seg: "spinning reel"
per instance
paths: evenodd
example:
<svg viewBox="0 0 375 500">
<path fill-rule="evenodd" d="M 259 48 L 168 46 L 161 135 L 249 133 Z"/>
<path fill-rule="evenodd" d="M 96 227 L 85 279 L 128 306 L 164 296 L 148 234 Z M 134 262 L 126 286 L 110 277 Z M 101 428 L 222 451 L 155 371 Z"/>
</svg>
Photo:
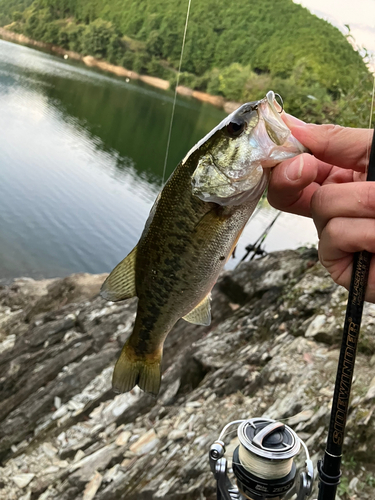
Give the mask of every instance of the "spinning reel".
<svg viewBox="0 0 375 500">
<path fill-rule="evenodd" d="M 217 483 L 217 500 L 263 500 L 267 499 L 280 500 L 286 500 L 297 494 L 296 500 L 305 500 L 311 495 L 314 475 L 312 462 L 305 444 L 290 427 L 274 420 L 263 418 L 252 418 L 254 419 L 233 421 L 224 427 L 217 441 L 211 445 L 209 456 L 210 466 Z M 237 424 L 237 434 L 240 444 L 233 452 L 232 467 L 236 482 L 235 486 L 228 477 L 228 463 L 225 457 L 225 446 L 223 439 L 229 428 Z M 298 473 L 294 460 L 302 445 L 306 454 L 305 470 Z"/>
</svg>

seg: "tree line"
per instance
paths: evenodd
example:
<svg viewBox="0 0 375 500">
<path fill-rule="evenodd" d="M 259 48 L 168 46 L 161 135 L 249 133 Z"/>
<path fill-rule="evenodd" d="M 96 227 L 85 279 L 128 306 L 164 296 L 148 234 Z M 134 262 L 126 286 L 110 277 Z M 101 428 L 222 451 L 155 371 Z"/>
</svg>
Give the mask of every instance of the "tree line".
<svg viewBox="0 0 375 500">
<path fill-rule="evenodd" d="M 239 0 L 229 4 L 224 0 L 193 0 L 189 22 L 180 83 L 187 86 L 238 101 L 256 100 L 271 88 L 283 96 L 287 110 L 306 120 L 318 122 L 334 122 L 355 126 L 365 126 L 368 121 L 371 86 L 371 77 L 362 58 L 339 30 L 291 0 Z M 0 23 L 31 38 L 58 45 L 85 55 L 89 54 L 136 71 L 167 79 L 174 83 L 179 62 L 187 5 L 187 1 L 175 0 L 54 0 L 0 0 Z"/>
</svg>

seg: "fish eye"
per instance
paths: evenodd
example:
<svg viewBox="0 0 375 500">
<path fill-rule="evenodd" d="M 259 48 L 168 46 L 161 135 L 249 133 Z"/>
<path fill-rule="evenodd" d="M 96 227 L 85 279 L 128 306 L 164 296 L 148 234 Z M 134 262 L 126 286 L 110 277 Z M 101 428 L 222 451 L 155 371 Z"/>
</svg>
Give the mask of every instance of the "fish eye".
<svg viewBox="0 0 375 500">
<path fill-rule="evenodd" d="M 240 123 L 234 122 L 230 122 L 226 127 L 227 133 L 228 133 L 230 137 L 237 137 L 241 135 L 244 130 L 246 126 L 246 123 L 244 122 Z"/>
</svg>

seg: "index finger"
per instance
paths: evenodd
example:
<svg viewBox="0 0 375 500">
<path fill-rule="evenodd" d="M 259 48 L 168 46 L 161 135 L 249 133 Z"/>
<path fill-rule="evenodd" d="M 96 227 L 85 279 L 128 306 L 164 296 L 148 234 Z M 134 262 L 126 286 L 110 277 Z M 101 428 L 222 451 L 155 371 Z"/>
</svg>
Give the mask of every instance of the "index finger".
<svg viewBox="0 0 375 500">
<path fill-rule="evenodd" d="M 329 220 L 335 218 L 370 219 L 374 219 L 375 207 L 375 182 L 351 182 L 353 183 L 332 184 L 321 186 L 314 194 L 311 200 L 311 209 L 313 217 L 319 236 L 327 224 Z"/>
<path fill-rule="evenodd" d="M 342 168 L 348 168 L 365 173 L 373 135 L 373 130 L 342 127 L 337 125 L 327 124 L 320 125 L 310 124 L 306 124 L 295 118 L 290 115 L 285 114 L 284 120 L 291 130 L 293 135 L 306 147 L 312 152 L 314 156 L 322 161 L 336 165 Z"/>
</svg>

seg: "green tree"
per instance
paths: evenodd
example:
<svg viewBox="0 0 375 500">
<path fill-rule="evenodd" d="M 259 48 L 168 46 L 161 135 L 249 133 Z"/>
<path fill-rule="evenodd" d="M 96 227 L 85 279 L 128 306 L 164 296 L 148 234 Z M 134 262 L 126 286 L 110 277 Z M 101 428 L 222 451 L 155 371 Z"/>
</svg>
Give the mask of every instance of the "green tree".
<svg viewBox="0 0 375 500">
<path fill-rule="evenodd" d="M 283 95 L 287 108 L 302 118 L 318 122 L 335 121 L 346 124 L 367 126 L 368 101 L 371 84 L 368 70 L 360 54 L 354 50 L 347 38 L 335 27 L 311 14 L 308 10 L 290 0 L 239 0 L 235 3 L 229 3 L 225 0 L 195 0 L 191 8 L 182 67 L 181 84 L 236 100 L 255 100 L 271 88 Z M 35 0 L 0 0 L 0 24 L 13 23 L 12 28 L 33 38 L 59 44 L 66 48 L 108 60 L 134 70 L 167 78 L 174 83 L 179 62 L 186 15 L 186 2 L 171 0 Z"/>
<path fill-rule="evenodd" d="M 83 53 L 92 55 L 96 57 L 103 58 L 107 57 L 112 60 L 114 59 L 120 46 L 120 37 L 118 32 L 114 26 L 109 22 L 101 19 L 97 19 L 86 26 L 81 37 L 81 49 Z"/>
<path fill-rule="evenodd" d="M 163 39 L 159 32 L 160 31 L 154 30 L 152 31 L 151 31 L 148 37 L 146 44 L 146 49 L 149 54 L 158 58 L 161 58 L 163 55 Z"/>
</svg>

